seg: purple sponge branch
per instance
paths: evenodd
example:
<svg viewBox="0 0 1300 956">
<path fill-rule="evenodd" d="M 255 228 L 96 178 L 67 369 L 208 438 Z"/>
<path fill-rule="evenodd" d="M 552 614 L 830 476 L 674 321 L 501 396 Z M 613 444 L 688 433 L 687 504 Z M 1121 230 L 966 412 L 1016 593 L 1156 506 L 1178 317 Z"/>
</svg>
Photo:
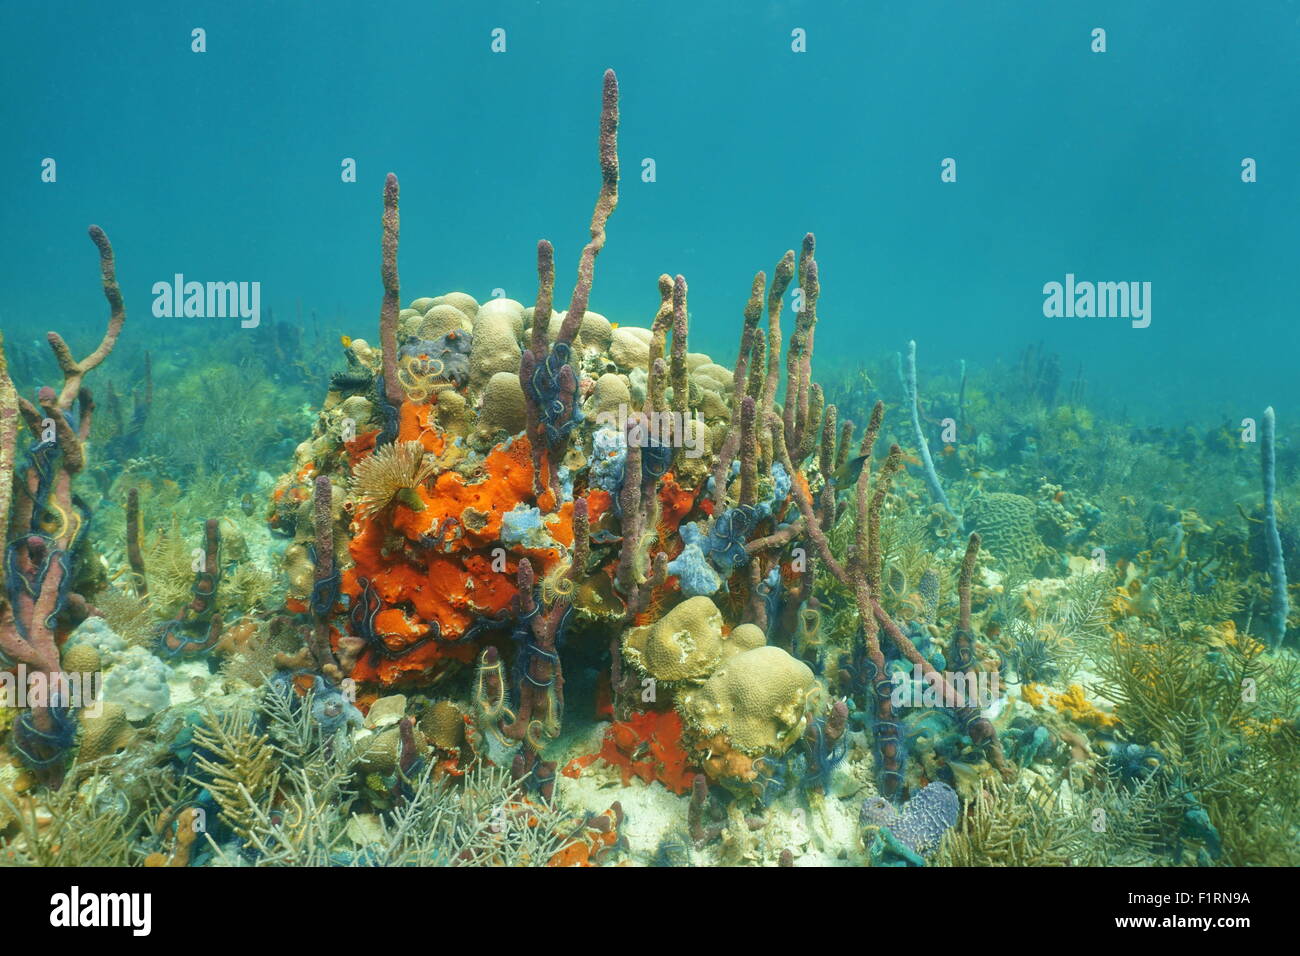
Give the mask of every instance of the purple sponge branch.
<svg viewBox="0 0 1300 956">
<path fill-rule="evenodd" d="M 672 384 L 674 391 L 673 407 L 675 411 L 684 415 L 689 412 L 689 383 L 686 357 L 687 351 L 687 284 L 683 276 L 679 274 L 675 278 L 672 298 L 673 316 L 673 331 L 671 361 Z"/>
<path fill-rule="evenodd" d="M 778 264 L 774 272 L 773 282 L 767 300 L 769 353 L 760 411 L 764 416 L 774 409 L 780 376 L 781 315 L 783 304 L 783 297 L 794 275 L 794 250 L 788 250 Z"/>
<path fill-rule="evenodd" d="M 148 590 L 140 539 L 140 520 L 139 493 L 137 488 L 131 488 L 128 493 L 126 512 L 126 533 L 128 562 L 134 576 L 135 590 L 138 597 L 147 597 Z"/>
<path fill-rule="evenodd" d="M 0 331 L 0 534 L 7 543 L 9 538 L 8 531 L 10 505 L 14 484 L 14 473 L 19 425 L 19 398 L 8 372 L 7 360 L 3 348 L 3 333 Z"/>
<path fill-rule="evenodd" d="M 658 285 L 661 301 L 651 327 L 651 340 L 649 348 L 648 365 L 651 373 L 648 377 L 644 409 L 647 413 L 667 410 L 664 397 L 664 381 L 666 377 L 664 361 L 666 339 L 674 321 L 674 303 L 675 285 L 672 276 L 664 274 L 659 277 Z"/>
<path fill-rule="evenodd" d="M 310 601 L 313 620 L 312 630 L 308 640 L 310 652 L 318 670 L 329 679 L 338 683 L 344 676 L 330 645 L 330 618 L 338 599 L 340 578 L 336 568 L 331 480 L 327 475 L 319 475 L 314 482 L 313 506 L 315 541 L 315 560 L 314 583 Z"/>
<path fill-rule="evenodd" d="M 810 410 L 810 398 L 820 393 L 820 387 L 812 384 L 811 367 L 817 317 L 817 307 L 820 291 L 818 265 L 814 257 L 815 249 L 815 236 L 810 231 L 804 238 L 800 262 L 800 284 L 803 295 L 803 308 L 800 314 L 803 336 L 800 360 L 800 399 L 798 411 L 802 439 L 800 459 L 805 458 L 811 452 L 813 432 L 820 417 L 820 408 Z"/>
<path fill-rule="evenodd" d="M 89 434 L 93 404 L 83 377 L 101 363 L 114 348 L 126 317 L 116 276 L 113 251 L 106 234 L 97 226 L 90 226 L 89 235 L 99 251 L 103 289 L 111 311 L 100 346 L 78 363 L 59 333 L 49 331 L 47 339 L 65 379 L 61 392 L 45 386 L 38 392 L 39 409 L 15 393 L 4 360 L 0 355 L 0 480 L 5 490 L 0 498 L 0 530 L 5 530 L 6 566 L 12 569 L 0 609 L 0 657 L 51 677 L 60 675 L 60 658 L 56 634 L 56 619 L 69 603 L 76 545 L 84 531 L 84 518 L 73 498 L 70 481 L 85 463 L 84 443 Z M 47 419 L 54 427 L 59 458 L 44 457 L 51 471 L 46 485 L 40 480 L 41 467 L 29 467 L 20 478 L 24 492 L 16 501 L 10 498 L 16 460 L 17 429 L 15 411 L 24 419 L 43 449 Z M 45 732 L 51 719 L 45 707 L 32 712 L 36 727 Z M 75 430 L 65 416 L 78 401 L 81 411 Z M 41 529 L 50 519 L 57 523 L 56 530 L 48 534 Z"/>
<path fill-rule="evenodd" d="M 783 414 L 785 444 L 795 463 L 801 462 L 812 450 L 815 425 L 810 417 L 811 386 L 811 358 L 819 288 L 817 264 L 814 258 L 815 240 L 812 233 L 807 233 L 803 243 L 799 272 L 802 301 L 791 337 L 787 359 L 787 386 Z"/>
<path fill-rule="evenodd" d="M 825 406 L 818 460 L 818 466 L 824 480 L 819 507 L 819 518 L 826 527 L 833 527 L 837 516 L 837 502 L 832 477 L 836 470 L 837 453 L 836 449 L 838 410 L 835 404 Z"/>
<path fill-rule="evenodd" d="M 68 346 L 57 332 L 47 332 L 47 339 L 64 376 L 64 384 L 58 396 L 57 407 L 64 411 L 69 410 L 81 394 L 84 375 L 96 367 L 112 352 L 125 321 L 124 303 L 116 277 L 114 253 L 107 236 L 100 227 L 92 224 L 87 232 L 99 251 L 103 291 L 110 307 L 110 316 L 104 336 L 95 350 L 79 362 L 75 361 Z"/>
<path fill-rule="evenodd" d="M 399 200 L 399 183 L 394 173 L 388 173 L 384 189 L 384 211 L 382 217 L 382 248 L 381 276 L 384 289 L 380 319 L 380 335 L 385 398 L 396 409 L 407 399 L 397 376 L 397 329 L 400 310 L 400 290 L 397 261 L 400 221 L 398 206 Z"/>
<path fill-rule="evenodd" d="M 971 588 L 975 567 L 982 541 L 981 536 L 977 533 L 972 533 L 968 541 L 968 546 L 961 567 L 958 584 L 959 598 L 959 634 L 971 635 Z"/>
<path fill-rule="evenodd" d="M 627 446 L 622 484 L 619 494 L 619 501 L 623 538 L 615 579 L 620 591 L 627 597 L 636 591 L 637 584 L 636 573 L 637 553 L 642 533 L 642 488 L 644 480 L 643 474 L 641 441 L 637 436 L 645 433 L 646 421 L 644 414 L 635 413 L 629 416 L 627 424 Z"/>
<path fill-rule="evenodd" d="M 564 680 L 558 642 L 571 608 L 573 589 L 584 576 L 589 553 L 589 508 L 586 498 L 577 498 L 573 506 L 574 545 L 563 585 L 548 605 L 544 588 L 541 603 L 535 593 L 536 577 L 530 561 L 525 557 L 520 559 L 516 575 L 518 593 L 516 609 L 522 625 L 524 621 L 531 635 L 526 640 L 523 669 L 517 692 L 518 708 L 514 721 L 501 730 L 507 736 L 523 742 L 534 755 L 542 749 L 545 737 L 553 737 L 559 733 L 564 707 Z"/>
<path fill-rule="evenodd" d="M 646 528 L 653 528 L 653 516 L 658 504 L 655 475 L 644 467 L 643 445 L 649 422 L 642 412 L 629 414 L 625 435 L 627 448 L 623 478 L 618 500 L 622 535 L 619 559 L 615 573 L 615 586 L 625 602 L 623 620 L 628 623 L 644 611 L 654 590 L 663 584 L 667 576 L 667 555 L 663 551 L 656 553 L 645 576 L 641 572 L 645 562 Z"/>
<path fill-rule="evenodd" d="M 981 539 L 979 533 L 972 533 L 969 539 L 967 548 L 961 567 L 958 581 L 959 609 L 958 625 L 950 644 L 948 662 L 953 671 L 960 673 L 972 671 L 975 665 L 975 655 L 974 636 L 971 626 L 971 593 L 972 581 L 980 547 Z M 967 686 L 974 686 L 968 682 Z"/>
<path fill-rule="evenodd" d="M 547 354 L 547 331 L 552 310 L 555 273 L 553 247 L 548 240 L 539 240 L 537 250 L 538 293 L 535 307 L 529 348 L 521 353 L 520 382 L 525 398 L 526 432 L 530 442 L 534 473 L 534 495 L 539 497 L 546 488 L 554 487 L 559 469 L 547 463 L 546 448 L 546 435 L 533 383 L 538 368 L 545 362 Z"/>
<path fill-rule="evenodd" d="M 740 473 L 741 481 L 739 502 L 741 506 L 753 506 L 757 500 L 757 446 L 756 403 L 753 397 L 746 395 L 741 402 L 740 411 L 740 455 L 741 464 Z"/>
<path fill-rule="evenodd" d="M 62 469 L 72 476 L 78 473 L 85 465 L 84 443 L 88 438 L 93 416 L 94 404 L 90 391 L 83 386 L 84 376 L 99 365 L 112 351 L 125 321 L 125 308 L 115 273 L 115 260 L 111 244 L 101 227 L 92 225 L 87 232 L 99 251 L 103 291 L 110 307 L 110 315 L 104 336 L 95 350 L 79 362 L 75 360 L 69 347 L 58 332 L 47 332 L 47 340 L 65 380 L 59 392 L 49 387 L 40 388 L 37 401 L 41 412 L 24 399 L 18 400 L 20 410 L 34 432 L 40 436 L 46 419 L 54 424 L 57 444 L 63 455 Z M 76 402 L 79 407 L 76 430 L 71 427 L 66 415 Z"/>
<path fill-rule="evenodd" d="M 962 701 L 964 696 L 945 675 L 939 674 L 883 609 L 875 598 L 871 597 L 869 603 L 876 617 L 899 652 L 935 686 L 939 688 L 945 701 Z M 990 764 L 1005 778 L 1014 777 L 1015 770 L 1006 760 L 995 728 L 990 720 L 982 716 L 977 706 L 956 706 L 956 715 L 974 744 L 987 746 Z"/>
<path fill-rule="evenodd" d="M 549 324 L 554 276 L 553 251 L 548 243 L 539 243 L 539 294 L 530 346 L 521 358 L 520 379 L 525 395 L 528 434 L 533 447 L 534 487 L 540 499 L 542 491 L 558 487 L 558 461 L 573 425 L 582 420 L 578 399 L 578 376 L 570 362 L 572 344 L 586 313 L 594 276 L 595 260 L 605 244 L 607 220 L 617 206 L 619 169 L 617 152 L 618 84 L 613 70 L 605 71 L 598 151 L 603 179 L 591 222 L 591 238 L 581 253 L 577 280 L 568 310 L 547 356 L 542 347 Z M 557 493 L 538 502 L 546 510 L 552 510 L 559 505 Z"/>
<path fill-rule="evenodd" d="M 567 344 L 572 342 L 578 331 L 585 315 L 594 278 L 595 260 L 603 248 L 606 238 L 605 226 L 618 202 L 619 164 L 617 152 L 617 135 L 619 120 L 617 77 L 611 68 L 604 73 L 599 140 L 599 156 L 602 175 L 602 185 L 593 214 L 590 231 L 591 239 L 584 248 L 579 263 L 578 277 L 567 314 L 555 341 Z"/>
<path fill-rule="evenodd" d="M 740 409 L 746 390 L 751 354 L 760 335 L 757 325 L 762 312 L 763 297 L 766 283 L 766 274 L 760 270 L 754 277 L 749 298 L 743 312 L 744 320 L 737 360 L 733 375 L 732 410 Z M 713 470 L 713 501 L 716 514 L 725 509 L 727 501 L 727 487 L 732 463 L 739 446 L 740 436 L 737 430 L 730 428 L 723 443 Z"/>
<path fill-rule="evenodd" d="M 619 495 L 619 510 L 622 526 L 622 539 L 619 558 L 615 573 L 615 586 L 625 602 L 623 618 L 625 623 L 630 623 L 647 608 L 653 591 L 662 586 L 667 577 L 667 554 L 661 551 L 655 554 L 644 577 L 640 574 L 646 557 L 643 553 L 647 527 L 653 527 L 653 515 L 658 505 L 655 476 L 645 469 L 641 437 L 646 433 L 647 419 L 641 412 L 630 415 L 627 425 L 627 449 L 622 486 Z"/>
<path fill-rule="evenodd" d="M 877 477 L 875 491 L 871 499 L 868 512 L 866 563 L 864 568 L 867 580 L 873 594 L 880 594 L 883 566 L 883 555 L 881 545 L 881 518 L 884 503 L 892 485 L 893 476 L 902 468 L 902 457 L 901 448 L 896 444 L 891 446 L 890 451 Z"/>
<path fill-rule="evenodd" d="M 548 348 L 547 338 L 551 314 L 553 309 L 555 271 L 553 245 L 544 239 L 538 242 L 537 251 L 538 295 L 535 305 L 530 343 L 530 350 L 538 363 L 544 360 Z"/>
</svg>

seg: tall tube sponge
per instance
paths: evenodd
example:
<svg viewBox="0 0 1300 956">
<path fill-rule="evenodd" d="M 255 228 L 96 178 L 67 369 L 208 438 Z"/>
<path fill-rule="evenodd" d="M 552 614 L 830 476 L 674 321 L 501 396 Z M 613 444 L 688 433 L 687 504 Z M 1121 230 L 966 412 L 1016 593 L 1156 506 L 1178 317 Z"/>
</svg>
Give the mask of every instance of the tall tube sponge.
<svg viewBox="0 0 1300 956">
<path fill-rule="evenodd" d="M 1286 633 L 1289 608 L 1288 584 L 1276 514 L 1275 412 L 1271 406 L 1264 409 L 1261 450 L 1261 463 L 1263 480 L 1265 533 L 1269 573 L 1272 591 L 1271 614 L 1271 644 L 1275 648 L 1281 645 Z"/>
<path fill-rule="evenodd" d="M 916 363 L 916 343 L 912 339 L 908 344 L 907 358 L 905 366 L 902 355 L 898 355 L 899 365 L 899 375 L 910 410 L 914 436 L 923 465 L 926 483 L 933 501 L 941 505 L 948 514 L 954 515 L 938 478 L 926 438 L 921 425 L 917 384 Z"/>
</svg>

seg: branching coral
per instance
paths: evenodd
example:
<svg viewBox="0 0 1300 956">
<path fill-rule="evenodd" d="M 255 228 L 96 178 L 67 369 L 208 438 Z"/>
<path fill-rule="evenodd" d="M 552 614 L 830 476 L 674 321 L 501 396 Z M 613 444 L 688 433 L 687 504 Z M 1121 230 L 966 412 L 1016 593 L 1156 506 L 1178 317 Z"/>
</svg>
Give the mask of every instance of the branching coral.
<svg viewBox="0 0 1300 956">
<path fill-rule="evenodd" d="M 246 842 L 251 841 L 256 817 L 253 808 L 277 791 L 280 774 L 278 755 L 268 736 L 257 732 L 252 715 L 246 708 L 223 714 L 209 713 L 203 724 L 194 729 L 194 743 L 212 756 L 199 752 L 195 759 L 197 772 L 203 776 L 194 782 L 211 792 L 220 809 L 222 819 Z"/>
<path fill-rule="evenodd" d="M 1183 809 L 1163 835 L 1166 845 L 1180 846 L 1190 822 L 1217 851 L 1239 863 L 1257 863 L 1286 856 L 1295 843 L 1282 835 L 1297 822 L 1294 769 L 1300 764 L 1300 734 L 1295 733 L 1297 714 L 1294 701 L 1284 689 L 1295 676 L 1295 662 L 1266 658 L 1263 646 L 1228 626 L 1219 632 L 1174 634 L 1152 630 L 1130 621 L 1114 638 L 1111 655 L 1101 661 L 1102 695 L 1115 702 L 1115 710 L 1129 739 L 1149 744 L 1174 790 L 1183 795 Z"/>
<path fill-rule="evenodd" d="M 88 797 L 98 791 L 101 778 L 93 777 L 78 787 L 69 786 L 47 792 L 43 807 L 30 797 L 20 797 L 0 784 L 0 815 L 17 821 L 17 833 L 9 840 L 0 835 L 0 865 L 91 867 L 129 866 L 133 859 L 133 833 L 135 822 L 128 808 L 112 802 L 98 802 Z"/>
<path fill-rule="evenodd" d="M 233 826 L 239 841 L 227 844 L 205 834 L 206 846 L 217 864 L 238 865 L 251 861 L 261 866 L 545 866 L 589 861 L 595 854 L 588 842 L 606 850 L 608 842 L 593 835 L 612 833 L 616 826 L 563 810 L 558 802 L 527 801 L 522 784 L 509 769 L 478 764 L 460 776 L 436 776 L 414 762 L 401 800 L 383 813 L 367 812 L 351 782 L 366 747 L 350 746 L 324 729 L 310 700 L 295 701 L 293 694 L 268 689 L 259 705 L 268 733 L 258 736 L 250 728 L 248 711 L 213 720 L 196 734 L 196 744 L 215 747 L 216 759 L 198 763 L 206 786 L 215 794 L 223 819 Z M 264 767 L 267 753 L 272 753 L 278 769 L 273 774 Z"/>
<path fill-rule="evenodd" d="M 1063 813 L 1056 805 L 1055 796 L 1043 787 L 1022 788 L 1001 784 L 980 792 L 956 828 L 945 833 L 932 862 L 941 866 L 1010 866 L 1019 867 L 1068 866 L 1085 827 L 1081 815 Z"/>
</svg>

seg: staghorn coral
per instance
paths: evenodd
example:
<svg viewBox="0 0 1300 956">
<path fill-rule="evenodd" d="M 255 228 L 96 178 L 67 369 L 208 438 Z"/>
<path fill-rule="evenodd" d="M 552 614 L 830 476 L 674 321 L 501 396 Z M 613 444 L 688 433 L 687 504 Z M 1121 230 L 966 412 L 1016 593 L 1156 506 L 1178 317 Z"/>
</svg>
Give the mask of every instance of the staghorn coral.
<svg viewBox="0 0 1300 956">
<path fill-rule="evenodd" d="M 1027 788 L 998 783 L 980 791 L 956 827 L 944 834 L 931 862 L 940 866 L 972 866 L 1047 867 L 1069 865 L 1086 825 L 1081 816 L 1060 812 L 1053 795 L 1040 785 Z"/>
</svg>

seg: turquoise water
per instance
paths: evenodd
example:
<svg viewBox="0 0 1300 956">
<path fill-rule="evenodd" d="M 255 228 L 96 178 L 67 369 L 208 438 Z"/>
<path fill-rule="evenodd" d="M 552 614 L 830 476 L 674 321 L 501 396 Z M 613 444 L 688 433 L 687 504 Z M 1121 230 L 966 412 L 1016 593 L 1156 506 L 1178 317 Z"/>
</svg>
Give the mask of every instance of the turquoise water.
<svg viewBox="0 0 1300 956">
<path fill-rule="evenodd" d="M 152 283 L 175 274 L 263 282 L 263 302 L 283 315 L 315 310 L 360 335 L 377 312 L 377 209 L 384 174 L 395 170 L 403 183 L 402 277 L 408 289 L 459 288 L 483 298 L 497 286 L 527 303 L 533 298 L 532 246 L 540 236 L 556 242 L 562 278 L 573 274 L 595 182 L 592 120 L 600 71 L 612 65 L 622 79 L 624 188 L 596 288 L 594 306 L 626 323 L 649 324 L 660 270 L 688 276 L 696 342 L 711 350 L 731 349 L 750 277 L 811 229 L 819 235 L 823 280 L 820 362 L 885 356 L 917 337 L 925 363 L 1009 360 L 1038 339 L 1081 363 L 1096 399 L 1160 424 L 1296 403 L 1293 262 L 1300 212 L 1295 185 L 1297 6 L 1264 2 L 1238 12 L 1203 3 L 978 6 L 929 2 L 878 10 L 851 3 L 577 3 L 387 4 L 382 14 L 349 3 L 131 4 L 127 10 L 58 2 L 5 5 L 2 166 L 5 217 L 0 264 L 5 329 L 75 328 L 98 311 L 97 291 L 66 282 L 68 264 L 85 257 L 83 225 L 99 221 L 123 249 L 122 277 L 132 320 L 141 337 L 163 334 L 144 307 Z M 1151 281 L 1154 321 L 1143 331 L 1117 321 L 1044 319 L 1041 287 L 1070 273 L 1100 281 Z M 190 53 L 190 29 L 207 29 L 208 53 Z M 1240 182 L 1242 157 L 1258 160 L 1258 183 Z M 58 160 L 58 184 L 41 183 L 40 161 Z M 356 184 L 339 182 L 343 157 L 357 160 Z M 940 182 L 940 161 L 957 159 L 957 183 Z M 1107 29 L 1107 52 L 1091 53 L 1091 29 Z M 644 157 L 658 164 L 655 184 L 636 178 Z M 807 53 L 790 52 L 793 28 L 807 30 Z M 491 30 L 506 29 L 506 53 L 491 53 Z"/>
</svg>

